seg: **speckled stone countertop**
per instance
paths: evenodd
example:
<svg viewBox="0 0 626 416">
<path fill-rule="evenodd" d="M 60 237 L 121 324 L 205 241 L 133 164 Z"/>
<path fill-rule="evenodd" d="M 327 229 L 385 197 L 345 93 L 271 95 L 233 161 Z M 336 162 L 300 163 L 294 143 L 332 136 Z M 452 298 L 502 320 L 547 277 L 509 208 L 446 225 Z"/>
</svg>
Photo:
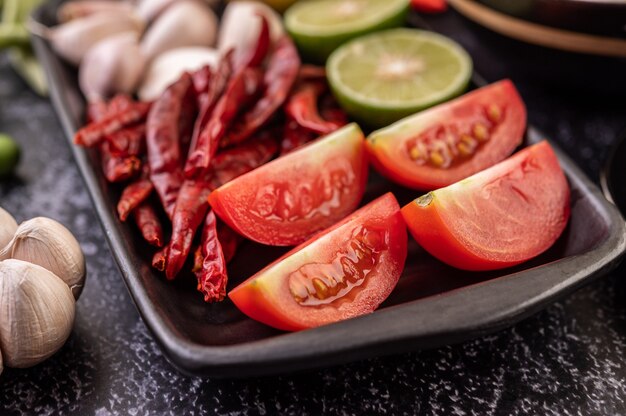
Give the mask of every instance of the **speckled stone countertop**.
<svg viewBox="0 0 626 416">
<path fill-rule="evenodd" d="M 626 414 L 626 284 L 620 277 L 626 271 L 624 267 L 511 328 L 477 340 L 443 348 L 363 361 L 313 372 L 269 378 L 231 381 L 187 377 L 175 371 L 161 354 L 133 306 L 106 242 L 51 105 L 30 92 L 0 57 L 0 129 L 18 139 L 25 153 L 16 177 L 0 184 L 0 204 L 21 220 L 42 214 L 63 222 L 76 234 L 87 256 L 89 274 L 86 288 L 78 304 L 75 328 L 66 346 L 49 361 L 29 370 L 6 369 L 0 378 L 0 415 L 21 414 L 139 415 L 148 414 L 308 414 L 553 415 L 601 415 Z M 566 87 L 573 76 L 595 91 L 600 71 L 588 73 L 586 67 L 598 69 L 597 61 L 589 59 L 572 67 L 549 67 L 556 61 L 565 62 L 572 57 L 541 50 L 494 36 L 450 12 L 446 16 L 428 19 L 433 26 L 463 43 L 474 57 L 476 68 L 490 80 L 510 76 L 517 84 L 529 108 L 529 120 L 557 142 L 596 181 L 610 145 L 626 125 L 626 102 L 602 93 L 589 94 L 583 87 Z M 616 89 L 608 75 L 602 80 L 608 94 Z"/>
</svg>

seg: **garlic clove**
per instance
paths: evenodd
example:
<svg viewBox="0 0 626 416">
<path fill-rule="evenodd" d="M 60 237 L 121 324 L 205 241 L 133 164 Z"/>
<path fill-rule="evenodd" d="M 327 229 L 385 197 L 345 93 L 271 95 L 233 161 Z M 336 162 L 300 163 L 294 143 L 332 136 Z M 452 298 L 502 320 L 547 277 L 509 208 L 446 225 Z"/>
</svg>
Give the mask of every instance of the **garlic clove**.
<svg viewBox="0 0 626 416">
<path fill-rule="evenodd" d="M 83 93 L 88 101 L 104 100 L 118 93 L 133 94 L 142 78 L 146 63 L 139 47 L 139 34 L 135 32 L 125 32 L 107 37 L 94 45 L 85 55 L 79 67 L 79 84 Z"/>
<path fill-rule="evenodd" d="M 159 55 L 149 66 L 143 78 L 141 85 L 138 90 L 138 95 L 141 101 L 151 101 L 160 97 L 167 87 L 177 80 L 185 71 L 192 72 L 206 65 L 215 68 L 219 62 L 220 58 L 220 53 L 216 50 L 211 48 L 197 47 L 185 47 L 171 50 Z"/>
<path fill-rule="evenodd" d="M 32 32 L 48 39 L 56 53 L 69 62 L 75 65 L 79 64 L 89 49 L 98 42 L 114 34 L 131 31 L 141 34 L 145 26 L 145 22 L 133 13 L 108 11 L 94 14 L 68 22 L 52 28 L 45 27 L 30 20 L 29 28 Z"/>
<path fill-rule="evenodd" d="M 17 223 L 13 217 L 6 211 L 0 207 L 0 249 L 4 248 L 10 241 L 13 237 L 18 227 Z"/>
<path fill-rule="evenodd" d="M 18 260 L 11 259 L 0 262 L 0 347 L 6 367 L 23 368 L 34 366 L 50 357 L 62 347 L 71 333 L 75 316 L 75 301 L 67 285 L 55 275 L 42 267 Z"/>
<path fill-rule="evenodd" d="M 195 46 L 211 47 L 215 44 L 218 22 L 215 13 L 207 6 L 197 1 L 186 0 L 176 2 L 167 8 L 152 24 L 145 33 L 141 42 L 141 48 L 149 62 L 166 51 L 182 47 Z"/>
<path fill-rule="evenodd" d="M 86 275 L 85 258 L 78 242 L 71 232 L 61 224 L 49 218 L 39 217 L 24 222 L 19 225 L 14 236 L 7 246 L 0 251 L 0 261 L 8 258 L 26 261 L 45 268 L 57 276 L 67 284 L 76 299 L 78 299 L 83 288 Z"/>
<path fill-rule="evenodd" d="M 57 20 L 61 23 L 65 23 L 69 21 L 104 12 L 115 12 L 132 13 L 134 10 L 134 6 L 130 3 L 113 0 L 83 0 L 79 1 L 72 1 L 66 2 L 60 5 L 57 12 Z"/>
<path fill-rule="evenodd" d="M 261 27 L 261 22 L 258 15 L 263 15 L 268 21 L 270 30 L 271 39 L 273 43 L 285 33 L 281 17 L 272 9 L 268 6 L 259 2 L 247 1 L 236 1 L 228 4 L 222 16 L 218 38 L 217 49 L 223 53 L 232 48 L 238 53 L 246 53 L 253 48 L 257 41 Z"/>
<path fill-rule="evenodd" d="M 139 16 L 147 22 L 150 23 L 153 21 L 170 6 L 180 0 L 139 0 L 137 4 L 137 9 L 136 11 Z M 218 6 L 219 0 L 199 0 L 201 1 L 210 7 L 214 9 Z"/>
</svg>

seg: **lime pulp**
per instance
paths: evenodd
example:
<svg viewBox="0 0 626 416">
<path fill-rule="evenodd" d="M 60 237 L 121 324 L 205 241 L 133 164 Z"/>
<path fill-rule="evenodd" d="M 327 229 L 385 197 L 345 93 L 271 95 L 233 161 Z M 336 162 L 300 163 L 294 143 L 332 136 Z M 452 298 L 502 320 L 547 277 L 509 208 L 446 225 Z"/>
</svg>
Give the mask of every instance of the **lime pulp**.
<svg viewBox="0 0 626 416">
<path fill-rule="evenodd" d="M 459 95 L 467 88 L 472 72 L 472 61 L 466 51 L 454 41 L 441 35 L 426 31 L 414 29 L 394 29 L 367 35 L 353 40 L 340 47 L 329 57 L 326 68 L 329 81 L 334 94 L 346 111 L 358 120 L 372 127 L 382 127 L 421 110 L 450 99 Z"/>
</svg>

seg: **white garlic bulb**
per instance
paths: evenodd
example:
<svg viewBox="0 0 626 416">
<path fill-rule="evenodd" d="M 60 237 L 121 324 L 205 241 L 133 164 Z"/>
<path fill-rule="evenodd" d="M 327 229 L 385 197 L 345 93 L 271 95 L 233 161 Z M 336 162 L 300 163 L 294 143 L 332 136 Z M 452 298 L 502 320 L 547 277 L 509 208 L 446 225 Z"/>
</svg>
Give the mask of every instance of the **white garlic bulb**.
<svg viewBox="0 0 626 416">
<path fill-rule="evenodd" d="M 84 285 L 86 271 L 85 258 L 78 242 L 71 232 L 61 224 L 49 218 L 37 217 L 20 224 L 10 242 L 0 252 L 0 260 L 9 259 L 17 259 L 32 263 L 43 267 L 57 276 L 68 285 L 77 300 Z"/>
<path fill-rule="evenodd" d="M 13 217 L 6 211 L 0 207 L 0 250 L 7 245 L 14 235 L 18 227 L 17 223 Z"/>
<path fill-rule="evenodd" d="M 33 366 L 50 357 L 64 345 L 72 330 L 75 314 L 75 300 L 69 288 L 62 280 L 44 268 L 24 261 L 10 259 L 0 262 L 0 350 L 6 365 L 13 368 L 24 368 Z"/>
</svg>

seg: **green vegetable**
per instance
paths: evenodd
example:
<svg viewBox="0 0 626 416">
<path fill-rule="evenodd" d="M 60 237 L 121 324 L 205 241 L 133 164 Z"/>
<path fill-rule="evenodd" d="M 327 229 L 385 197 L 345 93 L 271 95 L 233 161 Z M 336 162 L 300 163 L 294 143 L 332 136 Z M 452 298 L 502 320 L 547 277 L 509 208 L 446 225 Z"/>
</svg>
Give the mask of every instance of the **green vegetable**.
<svg viewBox="0 0 626 416">
<path fill-rule="evenodd" d="M 48 91 L 46 79 L 42 68 L 35 58 L 30 45 L 30 35 L 25 24 L 34 8 L 40 4 L 43 0 L 0 0 L 0 7 L 2 7 L 0 30 L 0 49 L 7 49 L 10 62 L 13 68 L 36 93 L 45 97 Z"/>
<path fill-rule="evenodd" d="M 46 77 L 43 69 L 36 59 L 30 46 L 26 48 L 14 48 L 8 51 L 9 61 L 13 68 L 36 93 L 41 96 L 47 96 L 48 92 L 48 87 Z"/>
<path fill-rule="evenodd" d="M 30 41 L 27 29 L 22 25 L 5 23 L 0 25 L 0 49 L 17 46 L 24 46 L 28 45 Z"/>
<path fill-rule="evenodd" d="M 4 134 L 0 134 L 0 178 L 7 176 L 13 172 L 19 161 L 20 155 L 20 150 L 16 142 L 9 136 Z"/>
</svg>

